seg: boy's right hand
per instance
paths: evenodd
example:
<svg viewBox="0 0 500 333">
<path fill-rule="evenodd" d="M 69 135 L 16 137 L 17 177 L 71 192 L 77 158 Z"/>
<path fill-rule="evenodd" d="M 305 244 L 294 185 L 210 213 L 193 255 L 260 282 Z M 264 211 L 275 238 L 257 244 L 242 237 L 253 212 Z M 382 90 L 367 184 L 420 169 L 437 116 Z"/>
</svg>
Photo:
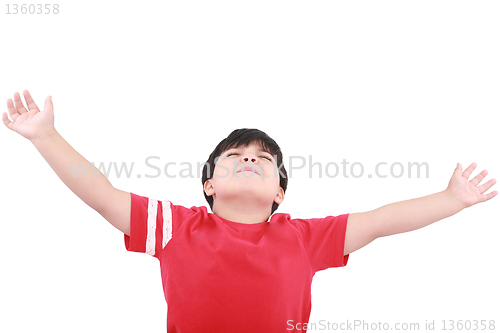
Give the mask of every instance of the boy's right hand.
<svg viewBox="0 0 500 333">
<path fill-rule="evenodd" d="M 88 205 L 99 213 L 114 226 L 125 234 L 130 235 L 130 213 L 131 197 L 130 193 L 115 189 L 101 171 L 93 166 L 88 178 L 85 172 L 74 172 L 70 165 L 81 166 L 87 170 L 91 164 L 62 138 L 54 127 L 54 116 L 51 96 L 46 97 L 44 110 L 40 111 L 27 90 L 23 92 L 28 110 L 23 105 L 19 93 L 14 93 L 14 101 L 7 99 L 7 106 L 11 121 L 6 113 L 2 113 L 2 120 L 8 128 L 18 133 L 32 142 L 36 148 L 66 186 Z"/>
<path fill-rule="evenodd" d="M 8 112 L 12 121 L 8 117 L 6 111 L 2 115 L 2 121 L 7 127 L 33 142 L 55 131 L 54 124 L 54 120 L 53 105 L 51 96 L 48 96 L 45 101 L 44 110 L 40 111 L 30 94 L 26 89 L 23 93 L 28 109 L 25 108 L 18 92 L 14 93 L 14 102 L 11 98 L 7 100 L 7 104 Z"/>
</svg>

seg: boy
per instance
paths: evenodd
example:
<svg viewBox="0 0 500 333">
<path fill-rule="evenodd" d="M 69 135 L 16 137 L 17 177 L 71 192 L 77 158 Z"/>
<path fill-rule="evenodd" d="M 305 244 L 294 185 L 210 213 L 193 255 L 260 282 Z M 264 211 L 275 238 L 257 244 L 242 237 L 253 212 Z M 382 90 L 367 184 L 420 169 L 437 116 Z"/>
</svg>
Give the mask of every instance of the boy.
<svg viewBox="0 0 500 333">
<path fill-rule="evenodd" d="M 165 296 L 168 305 L 167 332 L 286 332 L 300 329 L 289 323 L 307 323 L 311 307 L 310 286 L 315 272 L 326 268 L 347 265 L 348 255 L 379 237 L 415 230 L 452 215 L 467 207 L 493 198 L 498 192 L 484 193 L 496 183 L 494 179 L 479 185 L 487 174 L 486 169 L 469 181 L 468 179 L 476 166 L 472 164 L 465 170 L 458 164 L 446 190 L 421 198 L 390 204 L 368 212 L 331 216 L 319 219 L 293 219 L 287 214 L 272 214 L 283 201 L 287 185 L 287 176 L 279 146 L 263 132 L 251 129 L 235 130 L 215 148 L 204 167 L 202 180 L 204 193 L 214 214 L 208 213 L 205 207 L 184 208 L 165 201 L 158 201 L 115 189 L 101 173 L 96 171 L 97 177 L 73 176 L 70 164 L 87 166 L 88 162 L 71 147 L 54 129 L 53 104 L 50 96 L 46 99 L 44 111 L 40 112 L 27 90 L 23 92 L 28 109 L 25 108 L 17 92 L 7 105 L 11 121 L 5 113 L 2 120 L 6 126 L 30 140 L 65 184 L 86 203 L 125 234 L 125 243 L 128 250 L 147 253 L 159 259 Z"/>
</svg>

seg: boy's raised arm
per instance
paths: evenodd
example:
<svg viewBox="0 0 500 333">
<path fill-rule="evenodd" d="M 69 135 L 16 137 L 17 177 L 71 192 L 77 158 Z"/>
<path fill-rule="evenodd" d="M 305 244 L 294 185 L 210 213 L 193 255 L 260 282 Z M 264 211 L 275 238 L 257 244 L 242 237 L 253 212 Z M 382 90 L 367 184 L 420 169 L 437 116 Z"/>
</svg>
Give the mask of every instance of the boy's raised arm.
<svg viewBox="0 0 500 333">
<path fill-rule="evenodd" d="M 50 96 L 45 99 L 44 111 L 40 111 L 27 90 L 24 90 L 24 95 L 28 109 L 25 108 L 18 93 L 14 93 L 14 101 L 7 99 L 7 108 L 12 122 L 4 111 L 2 118 L 4 124 L 10 129 L 29 139 L 62 181 L 83 201 L 99 213 L 115 227 L 128 235 L 130 231 L 130 193 L 115 189 L 104 175 L 67 143 L 55 129 L 54 124 L 54 117 L 52 100 Z M 79 165 L 84 169 L 89 168 L 87 173 L 75 171 Z"/>
<path fill-rule="evenodd" d="M 427 196 L 386 205 L 372 211 L 361 213 L 349 214 L 345 240 L 345 254 L 348 254 L 368 244 L 376 238 L 415 230 L 455 214 L 465 208 L 491 199 L 499 193 L 495 191 L 485 194 L 487 190 L 497 182 L 494 178 L 482 185 L 478 186 L 487 174 L 485 169 L 471 180 L 468 180 L 477 165 L 473 163 L 463 173 L 461 164 L 458 164 L 446 190 Z"/>
</svg>

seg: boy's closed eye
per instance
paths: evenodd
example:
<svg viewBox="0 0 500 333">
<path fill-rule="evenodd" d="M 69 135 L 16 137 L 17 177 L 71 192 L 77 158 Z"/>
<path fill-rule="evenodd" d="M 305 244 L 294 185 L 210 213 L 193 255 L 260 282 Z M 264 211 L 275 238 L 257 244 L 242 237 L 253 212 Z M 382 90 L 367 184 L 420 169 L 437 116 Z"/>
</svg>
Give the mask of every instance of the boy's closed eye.
<svg viewBox="0 0 500 333">
<path fill-rule="evenodd" d="M 266 154 L 264 155 L 257 156 L 260 158 L 265 159 L 271 162 L 272 160 L 273 162 L 273 157 L 269 155 Z M 230 152 L 223 155 L 226 157 L 236 156 L 241 155 L 238 152 Z"/>
</svg>

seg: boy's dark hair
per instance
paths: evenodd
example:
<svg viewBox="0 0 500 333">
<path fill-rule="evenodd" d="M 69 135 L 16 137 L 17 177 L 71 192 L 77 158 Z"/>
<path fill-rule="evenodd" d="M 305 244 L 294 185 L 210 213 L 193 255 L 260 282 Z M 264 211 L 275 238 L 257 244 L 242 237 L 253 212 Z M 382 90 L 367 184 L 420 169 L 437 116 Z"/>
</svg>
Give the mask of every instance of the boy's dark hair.
<svg viewBox="0 0 500 333">
<path fill-rule="evenodd" d="M 286 191 L 288 179 L 286 170 L 283 164 L 283 158 L 281 150 L 277 143 L 265 133 L 257 129 L 252 129 L 245 128 L 234 130 L 228 137 L 221 141 L 210 155 L 204 166 L 202 176 L 202 184 L 204 185 L 207 180 L 213 178 L 216 160 L 222 153 L 229 149 L 243 146 L 247 146 L 253 142 L 257 142 L 266 151 L 275 157 L 275 161 L 278 168 L 278 172 L 280 177 L 280 185 L 284 192 Z M 205 197 L 210 206 L 213 210 L 213 196 L 208 196 L 204 193 Z M 273 202 L 271 214 L 278 208 L 279 204 Z"/>
</svg>

